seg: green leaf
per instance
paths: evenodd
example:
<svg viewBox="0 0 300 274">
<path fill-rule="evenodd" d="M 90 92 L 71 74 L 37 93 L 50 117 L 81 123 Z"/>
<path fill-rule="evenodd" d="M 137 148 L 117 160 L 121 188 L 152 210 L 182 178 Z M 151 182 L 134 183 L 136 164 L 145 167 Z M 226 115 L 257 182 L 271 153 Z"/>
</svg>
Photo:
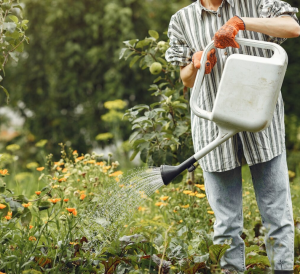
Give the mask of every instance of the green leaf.
<svg viewBox="0 0 300 274">
<path fill-rule="evenodd" d="M 270 266 L 270 263 L 267 256 L 257 255 L 250 255 L 246 257 L 246 266 L 254 264 L 262 264 L 266 266 Z"/>
<path fill-rule="evenodd" d="M 19 5 L 14 5 L 13 8 L 17 8 L 21 10 L 22 12 L 23 10 L 23 8 Z M 22 21 L 27 21 L 28 23 L 28 20 L 24 20 Z"/>
<path fill-rule="evenodd" d="M 133 124 L 145 121 L 147 121 L 149 118 L 145 116 L 142 116 L 136 119 L 132 122 Z"/>
<path fill-rule="evenodd" d="M 156 57 L 156 59 L 164 65 L 167 65 L 167 61 L 164 59 L 160 57 Z"/>
<path fill-rule="evenodd" d="M 140 151 L 138 150 L 134 150 L 134 151 L 130 158 L 130 161 L 134 160 L 134 159 L 138 153 Z"/>
<path fill-rule="evenodd" d="M 155 165 L 158 166 L 159 166 L 165 163 L 165 159 L 166 155 L 164 150 L 160 149 L 157 149 L 153 151 L 152 158 L 154 162 Z"/>
<path fill-rule="evenodd" d="M 141 57 L 141 56 L 136 55 L 138 56 L 134 56 L 131 61 L 129 65 L 130 69 Z"/>
<path fill-rule="evenodd" d="M 17 26 L 14 22 L 4 22 L 3 25 L 3 29 L 9 31 L 7 32 L 13 33 L 15 30 Z"/>
<path fill-rule="evenodd" d="M 18 196 L 17 196 L 16 200 L 17 200 L 22 203 L 28 203 L 29 199 L 28 201 L 28 197 L 27 199 L 24 195 L 20 195 Z"/>
<path fill-rule="evenodd" d="M 157 33 L 155 30 L 149 30 L 148 32 L 150 36 L 156 39 L 156 41 L 159 37 L 158 31 Z"/>
<path fill-rule="evenodd" d="M 126 52 L 126 51 L 130 50 L 127 48 L 123 48 L 120 50 L 119 59 L 122 59 L 124 55 Z"/>
<path fill-rule="evenodd" d="M 181 124 L 178 124 L 175 129 L 174 131 L 174 135 L 176 135 L 178 137 L 185 133 L 189 130 L 189 126 Z"/>
<path fill-rule="evenodd" d="M 220 245 L 220 244 L 218 245 L 213 245 L 209 247 L 209 254 L 210 258 L 214 264 L 218 264 L 220 260 L 226 251 L 226 250 L 230 248 L 230 246 L 225 244 L 224 245 Z"/>
<path fill-rule="evenodd" d="M 147 163 L 148 153 L 148 149 L 144 148 L 141 152 L 140 157 L 141 160 L 145 163 Z"/>
<path fill-rule="evenodd" d="M 123 42 L 126 46 L 133 47 L 138 40 L 139 42 L 139 39 L 131 39 L 133 40 L 123 41 Z"/>
<path fill-rule="evenodd" d="M 21 203 L 20 203 L 16 201 L 10 200 L 9 203 L 10 208 L 12 212 L 12 216 L 15 217 L 16 217 L 20 216 L 24 209 L 24 208 Z"/>
<path fill-rule="evenodd" d="M 39 211 L 45 210 L 50 208 L 52 205 L 49 201 L 43 201 L 39 204 L 38 209 L 39 207 Z"/>
<path fill-rule="evenodd" d="M 132 147 L 135 149 L 138 145 L 143 143 L 147 141 L 146 140 L 142 138 L 143 139 L 139 139 L 135 140 L 132 144 Z"/>
<path fill-rule="evenodd" d="M 25 226 L 29 225 L 29 222 L 30 224 L 32 218 L 32 214 L 30 210 L 27 208 L 25 208 L 21 217 L 21 222 L 23 226 Z"/>
<path fill-rule="evenodd" d="M 8 15 L 8 18 L 13 21 L 13 22 L 17 24 L 18 22 L 18 18 L 16 16 L 12 15 Z"/>
<path fill-rule="evenodd" d="M 4 202 L 2 202 L 0 203 L 6 206 L 6 207 L 2 209 L 0 209 L 0 217 L 3 217 L 7 215 L 9 210 L 9 206 L 8 203 Z"/>
<path fill-rule="evenodd" d="M 9 54 L 14 61 L 18 62 L 18 54 L 15 52 L 9 52 Z"/>
<path fill-rule="evenodd" d="M 7 91 L 5 87 L 4 89 L 4 87 L 0 85 L 0 89 L 1 87 L 6 94 L 6 99 L 7 105 L 9 103 L 10 97 L 8 91 Z"/>
</svg>

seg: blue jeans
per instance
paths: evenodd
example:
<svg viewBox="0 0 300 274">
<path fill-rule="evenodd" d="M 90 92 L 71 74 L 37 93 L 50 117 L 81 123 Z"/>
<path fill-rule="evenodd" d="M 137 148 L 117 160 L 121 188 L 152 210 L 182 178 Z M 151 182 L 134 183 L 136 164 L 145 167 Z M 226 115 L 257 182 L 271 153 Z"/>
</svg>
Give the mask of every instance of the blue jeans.
<svg viewBox="0 0 300 274">
<path fill-rule="evenodd" d="M 275 270 L 292 270 L 294 265 L 294 226 L 289 181 L 288 170 L 286 160 L 286 154 L 285 150 L 282 154 L 267 162 L 254 165 L 250 167 L 256 198 L 262 219 L 262 222 L 267 231 L 265 243 L 270 263 L 273 264 Z M 221 261 L 221 267 L 225 269 L 231 269 L 243 272 L 245 269 L 245 247 L 243 239 L 241 237 L 243 226 L 242 195 L 242 185 L 241 166 L 234 169 L 223 172 L 204 172 L 205 187 L 208 200 L 211 207 L 215 214 L 216 221 L 214 224 L 214 244 L 222 244 L 227 239 L 232 238 L 231 248 L 227 250 Z"/>
</svg>

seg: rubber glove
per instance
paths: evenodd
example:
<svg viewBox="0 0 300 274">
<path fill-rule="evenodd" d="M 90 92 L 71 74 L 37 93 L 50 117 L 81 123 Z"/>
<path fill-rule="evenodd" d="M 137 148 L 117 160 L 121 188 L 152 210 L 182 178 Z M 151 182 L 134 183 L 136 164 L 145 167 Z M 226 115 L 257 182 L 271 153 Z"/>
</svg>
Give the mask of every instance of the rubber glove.
<svg viewBox="0 0 300 274">
<path fill-rule="evenodd" d="M 239 17 L 238 16 L 234 16 L 234 17 L 227 21 L 215 34 L 214 39 L 214 43 L 215 47 L 223 49 L 227 47 L 239 48 L 239 44 L 235 41 L 235 37 L 239 30 L 245 30 L 245 24 L 243 20 Z"/>
<path fill-rule="evenodd" d="M 215 49 L 211 49 L 207 55 L 207 60 L 205 66 L 205 74 L 209 74 L 217 62 L 217 59 L 215 53 Z M 194 64 L 194 66 L 198 69 L 200 69 L 201 63 L 200 65 L 201 58 L 203 54 L 203 51 L 198 51 L 200 52 L 197 52 L 193 55 L 192 60 Z"/>
</svg>

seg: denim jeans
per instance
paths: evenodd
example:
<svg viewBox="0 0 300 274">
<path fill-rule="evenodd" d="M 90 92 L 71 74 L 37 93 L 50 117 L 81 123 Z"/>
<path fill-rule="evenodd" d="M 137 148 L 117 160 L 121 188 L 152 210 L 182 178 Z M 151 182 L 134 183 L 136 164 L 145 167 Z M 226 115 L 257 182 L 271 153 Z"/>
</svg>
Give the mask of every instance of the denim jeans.
<svg viewBox="0 0 300 274">
<path fill-rule="evenodd" d="M 269 161 L 251 166 L 250 169 L 257 202 L 262 219 L 263 226 L 265 227 L 267 232 L 265 240 L 268 258 L 275 270 L 292 270 L 294 265 L 294 228 L 288 171 L 286 160 L 286 151 Z M 243 226 L 242 195 L 242 183 L 241 166 L 234 169 L 223 172 L 204 172 L 205 186 L 208 200 L 211 207 L 215 214 L 216 220 L 214 224 L 214 244 L 222 244 L 227 239 L 232 238 L 231 248 L 227 250 L 221 261 L 221 267 L 225 269 L 231 269 L 243 272 L 245 269 L 245 247 L 243 239 L 241 237 Z"/>
</svg>

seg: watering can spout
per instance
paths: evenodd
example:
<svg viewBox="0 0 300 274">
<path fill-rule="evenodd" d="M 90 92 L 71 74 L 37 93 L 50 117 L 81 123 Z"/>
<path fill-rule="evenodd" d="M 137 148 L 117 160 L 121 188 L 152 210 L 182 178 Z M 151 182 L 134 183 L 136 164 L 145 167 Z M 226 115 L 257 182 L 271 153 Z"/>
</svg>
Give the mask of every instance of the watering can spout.
<svg viewBox="0 0 300 274">
<path fill-rule="evenodd" d="M 190 169 L 197 160 L 193 156 L 191 157 L 179 165 L 177 166 L 161 165 L 160 169 L 162 178 L 164 184 L 167 185 L 181 173 L 186 169 Z"/>
</svg>

